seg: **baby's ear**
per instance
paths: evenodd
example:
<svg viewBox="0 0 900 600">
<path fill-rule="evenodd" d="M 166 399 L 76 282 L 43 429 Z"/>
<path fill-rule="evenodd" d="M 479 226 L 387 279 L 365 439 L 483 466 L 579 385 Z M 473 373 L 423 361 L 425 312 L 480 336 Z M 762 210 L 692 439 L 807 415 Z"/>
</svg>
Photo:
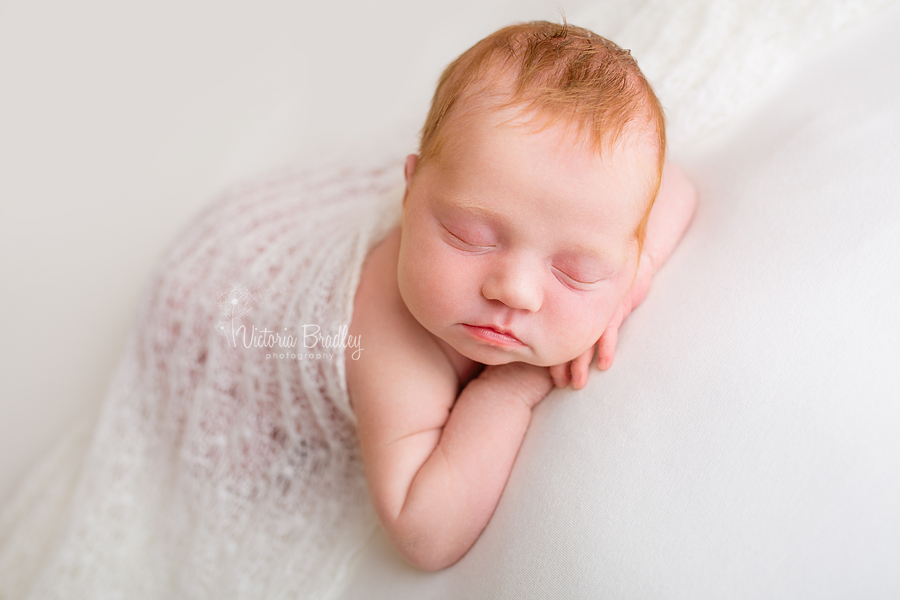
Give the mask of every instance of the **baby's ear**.
<svg viewBox="0 0 900 600">
<path fill-rule="evenodd" d="M 418 157 L 416 154 L 411 154 L 407 156 L 404 171 L 406 186 L 403 201 L 404 207 L 409 194 L 411 181 L 417 165 Z"/>
</svg>

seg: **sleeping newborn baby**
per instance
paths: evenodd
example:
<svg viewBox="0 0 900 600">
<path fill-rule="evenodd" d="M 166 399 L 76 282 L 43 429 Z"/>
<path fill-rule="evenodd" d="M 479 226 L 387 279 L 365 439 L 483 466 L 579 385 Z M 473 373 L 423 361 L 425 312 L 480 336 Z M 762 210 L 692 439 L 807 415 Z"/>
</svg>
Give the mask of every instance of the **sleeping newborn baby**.
<svg viewBox="0 0 900 600">
<path fill-rule="evenodd" d="M 603 370 L 611 365 L 619 324 L 645 296 L 652 276 L 679 241 L 695 210 L 697 193 L 679 170 L 666 162 L 664 119 L 660 104 L 629 53 L 590 31 L 568 25 L 534 22 L 507 27 L 480 41 L 450 65 L 440 79 L 417 154 L 406 158 L 402 222 L 366 258 L 355 300 L 350 333 L 367 341 L 364 358 L 353 361 L 347 349 L 347 384 L 356 419 L 369 492 L 378 517 L 401 555 L 416 567 L 435 571 L 454 563 L 467 552 L 491 519 L 536 405 L 556 386 L 584 387 L 591 363 Z"/>
</svg>

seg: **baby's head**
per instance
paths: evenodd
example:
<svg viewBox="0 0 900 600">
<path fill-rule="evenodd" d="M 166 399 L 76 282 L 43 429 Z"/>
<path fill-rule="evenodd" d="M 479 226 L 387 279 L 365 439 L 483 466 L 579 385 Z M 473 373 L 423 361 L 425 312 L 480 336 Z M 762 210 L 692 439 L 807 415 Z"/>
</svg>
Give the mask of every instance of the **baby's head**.
<svg viewBox="0 0 900 600">
<path fill-rule="evenodd" d="M 422 136 L 419 154 L 408 157 L 398 278 L 401 293 L 410 312 L 429 331 L 469 358 L 488 365 L 520 361 L 547 367 L 574 359 L 595 343 L 634 280 L 650 208 L 658 190 L 665 153 L 664 121 L 661 106 L 629 53 L 591 32 L 570 25 L 535 22 L 507 27 L 482 40 L 452 63 L 441 77 Z"/>
</svg>

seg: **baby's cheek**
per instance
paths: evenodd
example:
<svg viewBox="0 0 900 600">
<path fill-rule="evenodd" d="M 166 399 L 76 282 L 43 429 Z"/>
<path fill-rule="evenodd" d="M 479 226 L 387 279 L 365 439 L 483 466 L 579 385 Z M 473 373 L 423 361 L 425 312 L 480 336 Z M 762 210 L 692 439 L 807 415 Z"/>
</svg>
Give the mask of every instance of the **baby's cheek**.
<svg viewBox="0 0 900 600">
<path fill-rule="evenodd" d="M 603 329 L 603 305 L 595 299 L 583 294 L 560 294 L 555 297 L 548 298 L 555 317 L 549 333 L 552 350 L 559 363 L 571 360 L 581 354 L 596 342 Z"/>
<path fill-rule="evenodd" d="M 448 252 L 433 240 L 429 239 L 420 244 L 409 254 L 408 287 L 417 298 L 422 310 L 430 315 L 429 319 L 443 320 L 447 318 L 452 318 L 454 310 L 458 310 L 465 299 L 467 271 L 459 258 Z"/>
<path fill-rule="evenodd" d="M 588 343 L 592 344 L 596 342 L 606 328 L 612 317 L 616 307 L 620 301 L 617 297 L 613 297 L 605 294 L 601 301 L 593 303 L 588 312 L 584 326 L 584 329 L 587 333 Z"/>
</svg>

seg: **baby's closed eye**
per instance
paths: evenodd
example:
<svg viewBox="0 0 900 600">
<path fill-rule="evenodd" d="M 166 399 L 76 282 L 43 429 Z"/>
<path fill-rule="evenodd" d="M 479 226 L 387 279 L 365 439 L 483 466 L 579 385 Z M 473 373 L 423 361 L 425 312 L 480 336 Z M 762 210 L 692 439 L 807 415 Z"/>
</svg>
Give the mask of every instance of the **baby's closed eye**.
<svg viewBox="0 0 900 600">
<path fill-rule="evenodd" d="M 482 232 L 477 231 L 456 226 L 451 228 L 444 224 L 443 227 L 451 244 L 461 249 L 466 250 L 484 251 L 494 247 L 491 239 Z"/>
<path fill-rule="evenodd" d="M 563 284 L 582 289 L 591 289 L 605 280 L 611 278 L 614 273 L 612 269 L 606 268 L 594 261 L 586 260 L 574 260 L 564 259 L 564 260 L 556 262 L 551 267 L 553 271 Z"/>
</svg>

